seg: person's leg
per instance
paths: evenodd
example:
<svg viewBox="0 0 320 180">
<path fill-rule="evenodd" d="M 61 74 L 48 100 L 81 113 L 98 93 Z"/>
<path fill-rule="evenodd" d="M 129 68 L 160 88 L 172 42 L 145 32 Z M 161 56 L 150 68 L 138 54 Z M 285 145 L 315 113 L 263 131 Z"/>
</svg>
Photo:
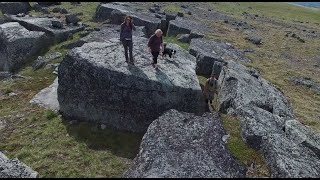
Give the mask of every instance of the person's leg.
<svg viewBox="0 0 320 180">
<path fill-rule="evenodd" d="M 159 55 L 159 52 L 154 52 L 154 64 L 157 64 L 157 59 Z"/>
<path fill-rule="evenodd" d="M 124 49 L 125 56 L 126 62 L 130 62 L 128 60 L 128 45 L 126 40 L 122 41 L 122 42 Z"/>
<path fill-rule="evenodd" d="M 132 64 L 134 63 L 133 56 L 133 42 L 132 41 L 128 41 L 129 50 L 130 60 Z"/>
</svg>

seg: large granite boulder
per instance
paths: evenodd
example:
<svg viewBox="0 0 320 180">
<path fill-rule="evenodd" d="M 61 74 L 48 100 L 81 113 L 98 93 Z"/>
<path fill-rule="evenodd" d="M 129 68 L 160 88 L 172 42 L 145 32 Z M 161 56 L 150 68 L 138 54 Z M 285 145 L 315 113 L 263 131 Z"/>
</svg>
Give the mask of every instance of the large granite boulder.
<svg viewBox="0 0 320 180">
<path fill-rule="evenodd" d="M 55 52 L 50 54 L 49 54 L 45 56 L 38 56 L 37 60 L 34 62 L 33 62 L 32 66 L 33 70 L 36 70 L 42 67 L 43 65 L 51 60 L 52 60 L 63 56 L 62 55 L 60 52 Z"/>
<path fill-rule="evenodd" d="M 196 70 L 197 74 L 208 75 L 212 74 L 212 69 L 215 62 L 224 62 L 230 60 L 235 60 L 243 62 L 247 62 L 251 60 L 245 56 L 243 52 L 240 51 L 233 47 L 231 43 L 216 40 L 216 41 L 212 40 L 208 40 L 203 38 L 195 38 L 191 40 L 189 48 L 189 53 L 196 57 L 197 57 L 197 65 Z"/>
<path fill-rule="evenodd" d="M 240 64 L 233 61 L 228 61 L 228 64 L 222 68 L 218 82 L 220 88 L 218 96 L 219 105 L 218 109 L 222 112 L 227 112 L 229 108 L 236 110 L 243 107 L 247 105 L 259 107 L 275 115 L 289 119 L 294 117 L 292 110 L 288 101 L 284 95 L 269 82 L 259 76 L 258 72 L 252 68 L 248 68 Z"/>
<path fill-rule="evenodd" d="M 242 137 L 248 145 L 261 151 L 265 159 L 271 170 L 271 176 L 275 178 L 312 177 L 320 177 L 320 135 L 300 123 L 296 121 L 289 103 L 285 96 L 269 82 L 262 78 L 256 70 L 248 68 L 233 61 L 228 61 L 227 65 L 222 67 L 218 83 L 219 87 L 218 94 L 218 110 L 222 112 L 232 113 L 236 115 L 240 122 L 241 133 Z"/>
<path fill-rule="evenodd" d="M 146 46 L 148 38 L 134 38 L 133 52 L 135 60 L 135 66 L 129 65 L 125 62 L 124 52 L 123 47 L 118 38 L 112 38 L 108 42 L 102 43 L 98 42 L 86 43 L 81 47 L 72 49 L 65 57 L 59 67 L 58 78 L 59 76 L 58 99 L 60 106 L 60 110 L 65 117 L 70 118 L 87 121 L 103 123 L 110 127 L 137 132 L 145 132 L 150 123 L 166 111 L 173 108 L 182 111 L 202 114 L 205 110 L 205 106 L 200 85 L 194 70 L 195 68 L 195 58 L 186 51 L 177 45 L 170 44 L 167 46 L 176 49 L 179 53 L 174 60 L 159 60 L 159 69 L 154 69 L 151 65 L 152 56 L 148 51 Z"/>
<path fill-rule="evenodd" d="M 140 151 L 130 167 L 123 176 L 129 178 L 223 178 L 236 178 L 245 177 L 245 169 L 230 152 L 227 148 L 225 142 L 221 139 L 226 133 L 223 127 L 220 119 L 218 113 L 206 113 L 200 117 L 190 113 L 179 112 L 172 109 L 163 114 L 156 120 L 151 123 L 141 142 Z"/>
<path fill-rule="evenodd" d="M 123 5 L 124 4 L 114 3 L 108 3 L 106 4 L 101 4 L 97 7 L 96 12 L 94 18 L 97 21 L 103 21 L 109 19 L 110 19 L 111 23 L 120 25 L 123 21 L 125 16 L 129 15 L 129 16 L 133 17 L 134 24 L 137 26 L 145 26 L 147 35 L 148 37 L 154 33 L 156 29 L 160 28 L 161 24 L 161 19 L 151 16 L 148 14 L 138 12 L 135 8 Z"/>
<path fill-rule="evenodd" d="M 57 96 L 58 80 L 58 78 L 56 78 L 53 83 L 48 87 L 42 90 L 31 99 L 29 103 L 38 105 L 41 107 L 53 110 L 54 111 L 59 111 L 59 104 Z"/>
<path fill-rule="evenodd" d="M 271 134 L 263 138 L 262 145 L 262 153 L 264 157 L 270 166 L 271 172 L 271 177 L 274 178 L 320 178 L 320 158 L 310 149 L 306 147 L 301 144 L 297 144 L 293 141 L 280 134 Z"/>
<path fill-rule="evenodd" d="M 48 18 L 32 17 L 28 16 L 22 17 L 17 17 L 13 15 L 5 15 L 8 20 L 18 22 L 27 29 L 31 31 L 40 31 L 45 32 L 48 36 L 52 38 L 52 43 L 65 41 L 66 40 L 74 33 L 78 32 L 84 29 L 86 27 L 82 26 L 75 26 L 73 25 L 65 26 L 62 28 L 54 28 L 52 25 L 52 21 L 62 21 L 56 18 Z"/>
<path fill-rule="evenodd" d="M 0 46 L 1 44 L 0 52 L 0 70 L 9 71 L 13 71 L 17 69 L 28 61 L 34 56 L 48 49 L 49 45 L 49 39 L 44 32 L 34 31 L 30 31 L 25 28 L 16 22 L 9 22 L 11 23 L 0 24 Z"/>
<path fill-rule="evenodd" d="M 8 159 L 1 151 L 0 153 L 0 178 L 37 178 L 38 174 L 37 172 L 33 170 L 25 164 L 17 159 L 17 158 L 12 159 Z"/>
<path fill-rule="evenodd" d="M 1 10 L 3 14 L 13 14 L 15 15 L 21 13 L 26 13 L 30 11 L 31 10 L 31 6 L 30 6 L 29 2 L 0 2 L 0 10 Z"/>
</svg>

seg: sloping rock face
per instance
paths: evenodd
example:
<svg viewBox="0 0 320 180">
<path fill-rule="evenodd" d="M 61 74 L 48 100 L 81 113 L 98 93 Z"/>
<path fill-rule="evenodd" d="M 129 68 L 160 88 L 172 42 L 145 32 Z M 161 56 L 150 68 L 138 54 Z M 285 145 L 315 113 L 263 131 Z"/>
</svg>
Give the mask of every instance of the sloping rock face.
<svg viewBox="0 0 320 180">
<path fill-rule="evenodd" d="M 3 14 L 13 14 L 15 15 L 19 13 L 26 13 L 31 10 L 31 6 L 30 6 L 29 2 L 0 2 L 0 10 L 1 10 Z"/>
<path fill-rule="evenodd" d="M 220 89 L 218 95 L 218 111 L 223 112 L 234 113 L 238 118 L 240 122 L 241 132 L 242 138 L 252 147 L 261 151 L 265 159 L 271 170 L 271 176 L 275 178 L 278 177 L 286 178 L 297 177 L 320 177 L 320 135 L 295 120 L 291 107 L 284 95 L 270 83 L 264 79 L 260 77 L 258 72 L 252 68 L 248 68 L 233 61 L 228 61 L 228 64 L 222 68 L 218 82 Z"/>
<path fill-rule="evenodd" d="M 59 104 L 57 94 L 58 82 L 58 78 L 56 78 L 53 83 L 48 87 L 42 90 L 31 99 L 30 102 L 32 104 L 36 104 L 42 107 L 50 109 L 57 112 L 58 110 L 59 112 Z"/>
<path fill-rule="evenodd" d="M 16 159 L 8 159 L 4 154 L 0 152 L 0 178 L 36 178 L 38 175 L 39 174 L 35 171 L 34 171 L 29 167 L 22 162 L 15 158 Z"/>
<path fill-rule="evenodd" d="M 234 178 L 245 177 L 245 168 L 238 163 L 235 157 L 231 154 L 222 138 L 226 134 L 221 123 L 218 113 L 206 113 L 201 116 L 195 116 L 194 114 L 181 112 L 172 109 L 165 113 L 156 120 L 152 122 L 142 140 L 140 147 L 140 151 L 128 171 L 124 173 L 123 177 L 132 178 L 223 178 Z"/>
<path fill-rule="evenodd" d="M 25 28 L 16 22 L 12 22 L 8 23 L 2 24 L 0 26 L 0 70 L 9 71 L 14 71 L 29 60 L 33 56 L 45 50 L 49 47 L 49 39 L 44 32 L 34 31 L 30 31 Z"/>
<path fill-rule="evenodd" d="M 179 34 L 189 34 L 193 31 L 202 32 L 210 31 L 210 29 L 205 25 L 198 22 L 193 21 L 193 20 L 181 18 L 182 17 L 178 17 L 173 20 L 170 21 L 168 27 L 167 36 L 175 36 Z M 193 35 L 192 38 L 194 38 Z"/>
<path fill-rule="evenodd" d="M 138 12 L 135 8 L 123 5 L 124 4 L 114 3 L 108 3 L 106 4 L 101 4 L 97 7 L 94 19 L 95 18 L 96 21 L 103 21 L 108 19 L 112 22 L 111 23 L 120 25 L 123 21 L 125 16 L 129 15 L 129 16 L 133 17 L 134 23 L 137 26 L 145 26 L 146 30 L 147 37 L 151 36 L 155 31 L 156 29 L 160 28 L 161 24 L 161 19 L 159 19 L 148 14 Z"/>
<path fill-rule="evenodd" d="M 75 26 L 71 25 L 67 26 L 64 26 L 64 28 L 56 28 L 52 27 L 52 21 L 59 21 L 62 23 L 59 19 L 55 18 L 48 18 L 32 17 L 28 16 L 22 17 L 17 17 L 14 15 L 5 15 L 7 19 L 11 21 L 18 22 L 27 29 L 31 31 L 41 31 L 46 33 L 46 35 L 52 38 L 52 43 L 57 42 L 61 42 L 67 40 L 72 34 L 80 31 L 84 29 L 86 27 L 82 26 Z"/>
<path fill-rule="evenodd" d="M 244 62 L 248 62 L 251 60 L 245 56 L 244 53 L 238 50 L 232 46 L 232 44 L 226 42 L 209 40 L 201 38 L 196 38 L 191 40 L 189 48 L 189 53 L 197 58 L 197 63 L 196 72 L 197 74 L 210 75 L 212 72 L 214 63 L 217 61 L 218 62 L 224 62 L 230 60 L 235 60 Z"/>
<path fill-rule="evenodd" d="M 152 56 L 147 50 L 147 38 L 138 38 L 134 41 L 133 50 L 135 61 L 135 66 L 129 65 L 125 63 L 124 50 L 117 37 L 105 43 L 94 42 L 85 44 L 81 47 L 72 49 L 65 57 L 63 61 L 60 65 L 58 75 L 59 79 L 58 94 L 58 99 L 60 106 L 60 110 L 64 116 L 76 119 L 95 122 L 101 122 L 110 127 L 137 132 L 145 132 L 149 124 L 167 110 L 174 108 L 181 111 L 197 113 L 201 114 L 205 110 L 205 106 L 200 85 L 194 70 L 195 68 L 195 58 L 189 54 L 178 45 L 169 44 L 168 46 L 180 52 L 174 60 L 159 60 L 159 67 L 156 71 L 151 65 Z"/>
</svg>

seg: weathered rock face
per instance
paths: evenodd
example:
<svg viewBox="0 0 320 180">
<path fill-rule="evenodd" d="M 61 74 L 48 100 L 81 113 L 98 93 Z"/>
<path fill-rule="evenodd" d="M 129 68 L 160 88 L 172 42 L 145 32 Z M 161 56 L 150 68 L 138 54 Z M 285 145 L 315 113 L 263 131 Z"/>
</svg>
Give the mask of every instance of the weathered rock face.
<svg viewBox="0 0 320 180">
<path fill-rule="evenodd" d="M 0 2 L 0 10 L 1 10 L 3 14 L 13 14 L 15 15 L 19 13 L 26 13 L 31 10 L 31 6 L 30 6 L 29 2 Z"/>
<path fill-rule="evenodd" d="M 273 86 L 273 85 L 262 78 L 259 75 L 254 69 L 246 67 L 240 64 L 236 63 L 232 61 L 228 61 L 227 66 L 223 67 L 218 81 L 220 85 L 220 92 L 218 97 L 219 103 L 220 101 L 219 111 L 223 112 L 227 112 L 227 108 L 232 108 L 236 110 L 243 107 L 247 105 L 259 107 L 263 109 L 281 117 L 294 118 L 293 113 L 287 100 L 284 95 Z"/>
<path fill-rule="evenodd" d="M 147 35 L 148 37 L 154 33 L 156 29 L 160 28 L 161 22 L 161 20 L 152 16 L 149 14 L 138 13 L 136 9 L 120 4 L 110 3 L 106 3 L 108 4 L 101 4 L 97 7 L 94 19 L 95 18 L 96 21 L 103 21 L 109 19 L 111 20 L 111 23 L 120 25 L 123 21 L 125 16 L 128 15 L 132 17 L 133 17 L 134 23 L 137 26 L 145 26 Z"/>
<path fill-rule="evenodd" d="M 264 157 L 267 161 L 271 168 L 271 177 L 288 178 L 315 178 L 320 177 L 320 160 L 318 156 L 312 151 L 306 147 L 301 144 L 297 144 L 293 141 L 280 134 L 272 134 L 263 139 L 262 145 L 263 149 L 262 149 Z"/>
<path fill-rule="evenodd" d="M 31 99 L 30 102 L 32 104 L 36 104 L 42 107 L 50 109 L 54 111 L 59 111 L 59 103 L 57 97 L 58 79 L 59 78 L 56 78 L 53 83 L 48 87 L 42 90 Z"/>
<path fill-rule="evenodd" d="M 81 47 L 72 49 L 65 57 L 63 61 L 60 65 L 58 75 L 59 79 L 58 94 L 58 99 L 60 106 L 60 110 L 64 116 L 86 121 L 101 122 L 110 127 L 137 132 L 145 132 L 149 124 L 167 110 L 174 108 L 178 110 L 188 112 L 201 113 L 205 110 L 205 106 L 198 80 L 194 71 L 195 67 L 195 58 L 189 54 L 179 46 L 170 44 L 168 46 L 180 52 L 174 60 L 159 60 L 159 69 L 157 70 L 151 66 L 151 55 L 147 50 L 147 38 L 137 38 L 133 42 L 133 52 L 135 60 L 135 66 L 126 64 L 122 45 L 116 37 L 105 43 L 94 42 L 85 44 Z"/>
<path fill-rule="evenodd" d="M 258 72 L 253 69 L 245 67 L 232 61 L 228 61 L 228 64 L 222 68 L 218 82 L 220 88 L 218 93 L 219 111 L 224 112 L 234 112 L 240 121 L 241 133 L 242 137 L 249 146 L 261 150 L 267 163 L 270 167 L 272 177 L 292 178 L 293 177 L 320 177 L 320 134 L 317 134 L 294 119 L 293 113 L 289 103 L 282 93 L 278 90 L 270 83 L 260 77 Z"/>
<path fill-rule="evenodd" d="M 54 28 L 52 25 L 52 21 L 58 21 L 62 22 L 59 19 L 55 18 L 43 18 L 26 16 L 24 17 L 17 17 L 13 15 L 6 15 L 6 18 L 12 21 L 18 22 L 27 29 L 31 31 L 40 31 L 44 32 L 50 37 L 53 39 L 52 44 L 54 41 L 59 42 L 67 40 L 71 34 L 78 32 L 84 29 L 86 27 L 82 26 L 75 26 L 71 25 L 69 26 L 64 26 L 64 28 Z"/>
<path fill-rule="evenodd" d="M 8 159 L 4 154 L 0 152 L 0 178 L 36 178 L 38 175 L 39 174 L 35 171 L 34 171 L 29 167 L 22 162 L 15 158 L 16 159 Z"/>
<path fill-rule="evenodd" d="M 133 163 L 127 172 L 122 176 L 129 178 L 201 178 L 219 178 L 223 177 L 228 178 L 237 178 L 245 176 L 245 168 L 240 165 L 235 158 L 226 147 L 225 143 L 223 142 L 222 137 L 226 134 L 221 123 L 218 113 L 206 113 L 201 116 L 196 116 L 190 113 L 185 113 L 174 110 L 169 110 L 156 120 L 152 122 L 144 136 L 141 143 L 139 152 Z"/>
<path fill-rule="evenodd" d="M 41 56 L 39 56 L 37 60 L 32 64 L 33 70 L 36 70 L 42 67 L 43 65 L 51 60 L 58 58 L 62 56 L 62 54 L 58 52 L 55 52 L 43 57 Z"/>
<path fill-rule="evenodd" d="M 219 62 L 223 62 L 229 60 L 236 60 L 246 62 L 251 61 L 244 54 L 244 53 L 234 48 L 231 44 L 226 42 L 209 40 L 201 38 L 197 38 L 195 39 L 191 39 L 190 45 L 189 48 L 189 53 L 194 56 L 197 57 L 197 62 L 196 73 L 198 74 L 209 75 L 212 73 L 212 69 L 214 64 L 214 62 L 218 61 Z"/>
<path fill-rule="evenodd" d="M 20 25 L 16 22 L 12 22 L 10 23 L 0 24 L 0 70 L 9 71 L 14 71 L 29 60 L 33 56 L 45 50 L 49 47 L 49 40 L 44 32 L 34 31 L 30 31 Z"/>
</svg>

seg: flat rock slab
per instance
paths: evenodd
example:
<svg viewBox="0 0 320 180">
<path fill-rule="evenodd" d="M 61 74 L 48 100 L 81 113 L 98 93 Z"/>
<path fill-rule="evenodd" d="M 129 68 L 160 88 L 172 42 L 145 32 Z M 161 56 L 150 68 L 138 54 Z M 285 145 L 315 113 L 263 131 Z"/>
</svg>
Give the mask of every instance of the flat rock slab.
<svg viewBox="0 0 320 180">
<path fill-rule="evenodd" d="M 120 25 L 123 21 L 125 16 L 129 16 L 133 17 L 134 23 L 137 26 L 145 26 L 146 28 L 146 32 L 148 37 L 154 33 L 156 29 L 160 28 L 161 24 L 161 20 L 146 13 L 138 12 L 137 11 L 134 7 L 119 3 L 109 3 L 105 4 L 101 4 L 97 7 L 94 19 L 95 18 L 96 21 L 103 21 L 109 19 L 110 19 L 111 23 Z"/>
<path fill-rule="evenodd" d="M 200 117 L 190 113 L 179 112 L 172 109 L 163 114 L 156 120 L 151 123 L 141 142 L 140 150 L 137 156 L 134 160 L 129 170 L 124 173 L 123 177 L 130 178 L 223 178 L 234 178 L 245 177 L 245 170 L 227 148 L 225 142 L 221 139 L 226 134 L 219 117 L 218 113 L 206 113 Z"/>
<path fill-rule="evenodd" d="M 32 17 L 28 16 L 22 17 L 17 17 L 14 15 L 5 15 L 5 16 L 8 20 L 18 22 L 27 29 L 31 31 L 40 31 L 44 32 L 49 36 L 53 38 L 53 41 L 60 42 L 67 40 L 71 34 L 78 32 L 84 29 L 86 27 L 82 26 L 77 26 L 71 25 L 65 26 L 61 29 L 52 27 L 52 21 L 59 21 L 62 23 L 59 19 L 52 17 L 54 18 L 38 17 Z"/>
<path fill-rule="evenodd" d="M 0 152 L 0 178 L 37 178 L 38 174 L 37 172 L 33 170 L 22 162 L 15 158 L 16 159 L 8 159 L 4 154 Z"/>
<path fill-rule="evenodd" d="M 15 14 L 13 15 L 20 13 L 26 13 L 31 10 L 31 6 L 30 6 L 29 2 L 0 2 L 0 10 L 1 10 L 3 14 Z"/>
<path fill-rule="evenodd" d="M 248 62 L 251 60 L 245 56 L 244 53 L 238 50 L 231 44 L 227 42 L 221 41 L 208 40 L 203 38 L 196 38 L 191 40 L 189 48 L 189 53 L 196 57 L 197 57 L 197 65 L 196 70 L 197 74 L 210 75 L 212 71 L 213 66 L 215 61 L 222 62 L 232 60 L 244 62 Z"/>
<path fill-rule="evenodd" d="M 178 51 L 176 59 L 167 59 L 159 60 L 159 68 L 157 69 L 151 66 L 152 57 L 147 48 L 148 39 L 141 37 L 134 41 L 133 50 L 135 61 L 135 66 L 129 65 L 125 62 L 124 51 L 122 45 L 117 38 L 105 43 L 95 42 L 85 44 L 81 47 L 72 49 L 65 57 L 59 67 L 58 78 L 59 76 L 58 99 L 60 106 L 60 110 L 64 116 L 80 120 L 103 123 L 110 127 L 137 132 L 145 132 L 150 123 L 163 113 L 169 109 L 175 108 L 182 111 L 202 114 L 205 110 L 205 106 L 200 85 L 195 72 L 195 58 L 177 45 L 171 44 L 167 45 Z"/>
<path fill-rule="evenodd" d="M 42 107 L 53 110 L 54 111 L 59 111 L 59 104 L 57 96 L 58 80 L 58 78 L 56 78 L 53 83 L 48 87 L 42 90 L 31 99 L 30 102 L 32 104 L 36 104 Z"/>
<path fill-rule="evenodd" d="M 48 49 L 50 43 L 47 37 L 44 32 L 36 31 L 30 31 L 25 28 L 16 22 L 9 22 L 11 23 L 0 24 L 0 42 L 1 46 L 0 51 L 0 70 L 8 71 L 12 71 L 17 69 L 24 64 L 34 56 Z"/>
<path fill-rule="evenodd" d="M 117 38 L 120 39 L 120 25 L 110 24 L 105 24 L 99 27 L 100 31 L 93 31 L 91 32 L 86 36 L 82 38 L 75 42 L 65 45 L 64 47 L 68 49 L 71 49 L 75 47 L 81 47 L 84 43 L 93 42 L 107 42 L 111 39 L 113 38 Z M 133 31 L 133 41 L 136 41 L 136 39 L 142 37 L 146 37 L 145 27 L 143 26 L 136 26 L 136 31 Z"/>
</svg>

